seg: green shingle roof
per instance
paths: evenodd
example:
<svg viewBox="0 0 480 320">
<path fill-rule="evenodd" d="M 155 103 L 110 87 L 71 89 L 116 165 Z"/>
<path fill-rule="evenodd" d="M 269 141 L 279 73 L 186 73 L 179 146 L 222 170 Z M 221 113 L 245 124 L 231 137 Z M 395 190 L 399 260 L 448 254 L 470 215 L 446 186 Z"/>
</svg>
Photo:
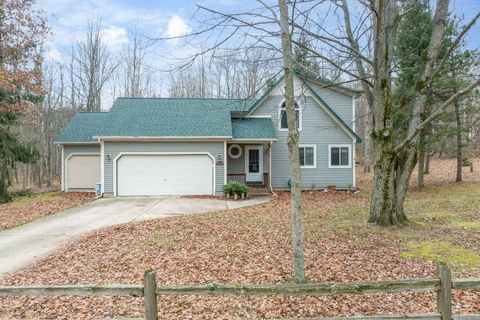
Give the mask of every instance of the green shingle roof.
<svg viewBox="0 0 480 320">
<path fill-rule="evenodd" d="M 276 132 L 271 119 L 269 118 L 246 118 L 242 119 L 232 119 L 232 125 L 233 139 L 276 139 Z"/>
<path fill-rule="evenodd" d="M 140 136 L 183 137 L 205 137 L 210 136 L 225 137 L 231 137 L 232 133 L 230 110 L 243 107 L 242 102 L 238 100 L 233 101 L 221 99 L 171 99 L 139 98 L 119 98 L 115 102 L 109 113 L 110 124 L 105 136 Z"/>
<path fill-rule="evenodd" d="M 97 142 L 96 137 L 201 137 L 221 137 L 237 139 L 275 139 L 276 133 L 271 119 L 265 118 L 254 118 L 232 119 L 232 115 L 245 115 L 253 111 L 273 89 L 275 84 L 259 99 L 207 99 L 185 98 L 117 98 L 109 112 L 93 113 L 77 113 L 55 141 L 59 143 L 78 142 Z M 360 142 L 360 138 L 321 98 L 315 91 L 311 89 L 312 93 L 323 102 L 337 120 Z M 276 81 L 277 86 L 283 77 Z M 303 82 L 307 80 L 303 77 Z"/>
<path fill-rule="evenodd" d="M 56 139 L 55 141 L 60 143 L 67 142 L 97 142 L 93 137 L 100 134 L 102 129 L 104 128 L 105 119 L 107 118 L 108 114 L 107 112 L 80 112 L 75 114 L 71 120 Z"/>
</svg>

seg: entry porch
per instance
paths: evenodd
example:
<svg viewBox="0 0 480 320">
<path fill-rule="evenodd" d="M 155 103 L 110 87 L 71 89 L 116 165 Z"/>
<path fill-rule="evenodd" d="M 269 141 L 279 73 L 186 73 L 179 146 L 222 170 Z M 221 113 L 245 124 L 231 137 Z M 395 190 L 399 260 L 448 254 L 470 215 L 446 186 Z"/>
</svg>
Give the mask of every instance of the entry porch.
<svg viewBox="0 0 480 320">
<path fill-rule="evenodd" d="M 264 142 L 246 141 L 244 142 L 233 142 L 227 144 L 227 161 L 226 165 L 227 171 L 227 183 L 233 181 L 237 181 L 240 183 L 245 184 L 253 188 L 266 188 L 271 189 L 271 158 L 272 142 Z"/>
</svg>

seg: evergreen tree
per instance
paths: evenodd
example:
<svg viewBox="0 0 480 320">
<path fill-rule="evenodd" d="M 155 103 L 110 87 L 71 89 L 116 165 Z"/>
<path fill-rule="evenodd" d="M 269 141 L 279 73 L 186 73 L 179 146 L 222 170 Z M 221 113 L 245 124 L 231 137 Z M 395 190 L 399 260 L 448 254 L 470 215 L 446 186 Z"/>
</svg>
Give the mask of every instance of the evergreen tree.
<svg viewBox="0 0 480 320">
<path fill-rule="evenodd" d="M 310 44 L 305 37 L 306 36 L 301 35 L 296 44 L 294 48 L 294 65 L 295 69 L 299 70 L 304 73 L 310 74 L 319 77 L 320 71 L 318 63 L 314 57 L 312 57 L 312 51 L 314 50 L 309 50 Z"/>
<path fill-rule="evenodd" d="M 30 0 L 5 0 L 0 2 L 0 202 L 11 201 L 8 191 L 11 181 L 10 170 L 14 167 L 16 162 L 30 163 L 36 161 L 38 154 L 28 146 L 24 145 L 11 131 L 11 127 L 17 123 L 20 116 L 26 121 L 37 115 L 37 105 L 42 99 L 42 80 L 40 47 L 47 31 L 44 21 L 41 17 L 41 13 L 34 9 L 34 2 Z"/>
</svg>

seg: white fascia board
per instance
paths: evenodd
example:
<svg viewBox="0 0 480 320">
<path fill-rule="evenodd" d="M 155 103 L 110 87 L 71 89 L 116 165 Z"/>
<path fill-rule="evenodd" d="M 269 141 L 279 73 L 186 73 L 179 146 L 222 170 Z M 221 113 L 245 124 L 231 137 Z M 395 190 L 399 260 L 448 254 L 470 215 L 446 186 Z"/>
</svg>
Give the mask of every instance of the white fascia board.
<svg viewBox="0 0 480 320">
<path fill-rule="evenodd" d="M 251 143 L 260 142 L 275 142 L 278 140 L 276 139 L 232 139 L 232 142 L 253 142 Z"/>
<path fill-rule="evenodd" d="M 99 142 L 100 140 L 107 141 L 188 141 L 203 140 L 201 141 L 217 140 L 222 141 L 228 139 L 232 139 L 232 136 L 170 136 L 168 137 L 164 136 L 160 137 L 146 136 L 97 136 L 93 138 L 96 138 Z"/>
<path fill-rule="evenodd" d="M 53 144 L 60 145 L 97 145 L 100 143 L 97 141 L 93 141 L 91 142 L 53 142 Z"/>
</svg>

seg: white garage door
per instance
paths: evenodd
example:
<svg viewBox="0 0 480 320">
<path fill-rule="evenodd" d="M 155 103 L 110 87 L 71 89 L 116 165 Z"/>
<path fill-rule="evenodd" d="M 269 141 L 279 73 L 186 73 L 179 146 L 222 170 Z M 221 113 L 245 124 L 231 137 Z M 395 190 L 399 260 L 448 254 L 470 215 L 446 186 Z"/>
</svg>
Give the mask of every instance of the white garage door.
<svg viewBox="0 0 480 320">
<path fill-rule="evenodd" d="M 211 195 L 213 192 L 213 172 L 212 159 L 206 155 L 124 155 L 117 160 L 117 194 L 120 196 L 140 196 L 163 195 Z"/>
<path fill-rule="evenodd" d="M 77 190 L 94 189 L 96 183 L 101 182 L 100 172 L 101 170 L 100 155 L 72 155 L 67 161 L 67 188 L 71 191 L 77 189 Z"/>
</svg>

